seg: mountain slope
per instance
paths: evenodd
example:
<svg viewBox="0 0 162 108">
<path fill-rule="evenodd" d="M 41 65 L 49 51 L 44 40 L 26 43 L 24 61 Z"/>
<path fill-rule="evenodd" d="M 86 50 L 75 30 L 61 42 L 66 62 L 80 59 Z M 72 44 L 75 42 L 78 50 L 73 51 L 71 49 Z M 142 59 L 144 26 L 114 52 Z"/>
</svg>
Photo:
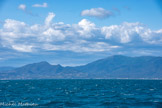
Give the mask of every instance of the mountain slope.
<svg viewBox="0 0 162 108">
<path fill-rule="evenodd" d="M 60 65 L 51 65 L 47 62 L 34 63 L 32 64 L 26 65 L 22 67 L 7 71 L 3 71 L 0 75 L 0 79 L 37 79 L 56 78 L 54 79 L 63 78 L 162 78 L 162 57 L 143 56 L 139 57 L 130 57 L 118 55 L 114 55 L 116 56 L 111 56 L 104 59 L 101 59 L 85 65 L 73 67 L 64 67 Z"/>
<path fill-rule="evenodd" d="M 153 57 L 149 56 L 135 57 L 130 57 L 118 55 L 116 55 L 104 59 L 98 60 L 96 61 L 83 66 L 75 67 L 79 70 L 83 72 L 91 73 L 91 77 L 95 77 L 110 78 L 162 78 L 162 57 Z"/>
</svg>

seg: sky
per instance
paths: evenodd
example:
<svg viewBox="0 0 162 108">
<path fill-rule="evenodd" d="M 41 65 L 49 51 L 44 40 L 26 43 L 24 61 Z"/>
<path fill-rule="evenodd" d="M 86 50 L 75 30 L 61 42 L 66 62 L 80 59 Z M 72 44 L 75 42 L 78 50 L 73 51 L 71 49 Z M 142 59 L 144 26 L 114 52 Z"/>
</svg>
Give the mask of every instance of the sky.
<svg viewBox="0 0 162 108">
<path fill-rule="evenodd" d="M 46 61 L 53 65 L 58 64 L 65 66 L 73 66 L 86 64 L 93 61 L 113 55 L 140 56 L 162 56 L 162 2 L 159 0 L 93 0 L 0 0 L 0 66 L 12 66 L 16 67 L 31 63 L 37 62 Z"/>
</svg>

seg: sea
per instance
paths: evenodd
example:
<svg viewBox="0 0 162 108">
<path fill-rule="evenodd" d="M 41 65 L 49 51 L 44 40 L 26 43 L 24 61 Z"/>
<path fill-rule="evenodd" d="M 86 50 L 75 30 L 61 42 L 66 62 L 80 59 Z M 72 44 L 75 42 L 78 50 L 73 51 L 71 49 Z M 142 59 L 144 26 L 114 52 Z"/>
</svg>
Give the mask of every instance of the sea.
<svg viewBox="0 0 162 108">
<path fill-rule="evenodd" d="M 141 80 L 119 79 L 49 79 L 43 80 L 0 80 L 0 108 L 21 107 L 46 108 L 162 108 L 162 80 Z"/>
</svg>

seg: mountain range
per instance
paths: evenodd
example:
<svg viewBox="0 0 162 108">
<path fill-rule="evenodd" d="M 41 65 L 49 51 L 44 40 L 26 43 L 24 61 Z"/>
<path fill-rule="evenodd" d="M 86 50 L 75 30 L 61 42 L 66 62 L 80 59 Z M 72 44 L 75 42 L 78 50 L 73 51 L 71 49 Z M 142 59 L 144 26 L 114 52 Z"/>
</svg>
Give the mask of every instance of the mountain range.
<svg viewBox="0 0 162 108">
<path fill-rule="evenodd" d="M 68 66 L 65 67 L 58 64 L 59 65 L 52 65 L 45 61 L 44 61 L 37 63 L 30 64 L 20 67 L 16 68 L 8 67 L 1 67 L 0 70 L 0 79 L 119 79 L 117 78 L 139 79 L 143 78 L 150 79 L 156 78 L 158 79 L 162 79 L 162 57 L 145 56 L 135 57 L 131 57 L 119 55 L 113 55 L 115 56 L 110 56 L 106 58 L 102 59 L 89 63 L 85 65 L 72 67 Z"/>
</svg>

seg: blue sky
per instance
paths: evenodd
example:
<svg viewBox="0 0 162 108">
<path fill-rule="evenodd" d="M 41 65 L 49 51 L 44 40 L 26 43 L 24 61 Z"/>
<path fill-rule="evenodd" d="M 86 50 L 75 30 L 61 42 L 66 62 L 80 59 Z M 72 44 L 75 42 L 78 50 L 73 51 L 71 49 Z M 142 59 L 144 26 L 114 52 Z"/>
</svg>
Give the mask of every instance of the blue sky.
<svg viewBox="0 0 162 108">
<path fill-rule="evenodd" d="M 141 56 L 145 55 L 150 56 L 162 56 L 162 2 L 159 0 L 93 0 L 1 0 L 0 3 L 0 66 L 21 66 L 30 63 L 43 61 L 47 61 L 52 64 L 56 64 L 69 65 L 71 66 L 85 64 L 95 60 L 109 56 L 118 54 L 130 56 Z"/>
</svg>

